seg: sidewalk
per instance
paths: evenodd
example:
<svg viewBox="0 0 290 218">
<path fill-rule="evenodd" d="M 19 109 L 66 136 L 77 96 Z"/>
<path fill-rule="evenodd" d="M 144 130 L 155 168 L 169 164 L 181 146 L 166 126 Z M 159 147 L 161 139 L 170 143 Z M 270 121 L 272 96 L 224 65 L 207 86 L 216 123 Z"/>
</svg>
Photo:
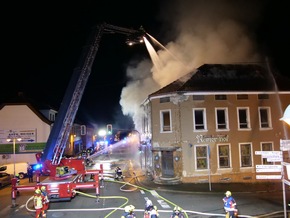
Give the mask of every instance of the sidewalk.
<svg viewBox="0 0 290 218">
<path fill-rule="evenodd" d="M 235 192 L 275 192 L 282 191 L 282 182 L 270 182 L 248 183 L 226 183 L 228 182 L 220 183 L 182 183 L 175 185 L 169 185 L 159 184 L 155 183 L 151 177 L 145 175 L 147 174 L 140 172 L 136 173 L 138 180 L 142 185 L 144 187 L 151 189 L 163 190 L 175 192 L 211 192 L 224 193 L 228 190 Z M 289 192 L 289 190 L 286 191 Z"/>
</svg>

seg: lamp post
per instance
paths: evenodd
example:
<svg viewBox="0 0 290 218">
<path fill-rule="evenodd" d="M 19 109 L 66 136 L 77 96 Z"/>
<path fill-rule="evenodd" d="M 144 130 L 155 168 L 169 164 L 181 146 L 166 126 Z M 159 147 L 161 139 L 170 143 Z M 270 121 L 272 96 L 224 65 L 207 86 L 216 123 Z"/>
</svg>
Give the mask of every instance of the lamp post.
<svg viewBox="0 0 290 218">
<path fill-rule="evenodd" d="M 13 131 L 10 130 L 9 135 L 7 139 L 7 142 L 9 142 L 13 141 L 13 154 L 14 170 L 14 178 L 16 177 L 15 172 L 15 150 L 16 140 L 19 141 L 21 141 L 21 139 L 19 135 Z"/>
<path fill-rule="evenodd" d="M 285 185 L 285 175 L 284 168 L 282 165 L 282 180 L 283 196 L 283 201 L 284 213 L 284 217 L 286 218 L 287 216 L 286 200 Z M 289 104 L 285 111 L 282 118 L 280 118 L 280 120 L 286 123 L 290 126 L 290 106 Z M 285 165 L 284 162 L 283 165 Z"/>
</svg>

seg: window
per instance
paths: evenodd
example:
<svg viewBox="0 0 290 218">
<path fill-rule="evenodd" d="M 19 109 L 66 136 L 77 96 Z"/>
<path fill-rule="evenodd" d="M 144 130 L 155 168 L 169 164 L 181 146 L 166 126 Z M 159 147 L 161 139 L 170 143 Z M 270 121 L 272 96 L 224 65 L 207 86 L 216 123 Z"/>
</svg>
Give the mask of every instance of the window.
<svg viewBox="0 0 290 218">
<path fill-rule="evenodd" d="M 193 109 L 193 117 L 194 121 L 193 122 L 194 126 L 194 130 L 200 131 L 205 130 L 206 130 L 207 127 L 206 126 L 205 109 Z"/>
<path fill-rule="evenodd" d="M 163 97 L 165 98 L 160 98 L 160 103 L 163 103 L 170 102 L 170 97 Z"/>
<path fill-rule="evenodd" d="M 49 113 L 49 120 L 51 121 L 55 121 L 55 113 Z"/>
<path fill-rule="evenodd" d="M 270 142 L 263 142 L 261 143 L 262 151 L 273 151 L 273 144 Z M 273 164 L 273 162 L 269 162 L 268 163 L 267 158 L 263 158 L 262 156 L 262 164 L 265 165 L 269 165 Z"/>
<path fill-rule="evenodd" d="M 229 168 L 230 166 L 230 156 L 229 145 L 227 144 L 220 144 L 222 145 L 218 145 L 218 160 L 219 168 Z"/>
<path fill-rule="evenodd" d="M 239 124 L 238 128 L 241 129 L 250 129 L 250 123 L 249 108 L 237 108 L 238 112 L 238 126 Z"/>
<path fill-rule="evenodd" d="M 201 170 L 208 169 L 208 146 L 201 146 L 199 145 L 195 147 L 196 161 L 196 169 Z"/>
<path fill-rule="evenodd" d="M 268 107 L 260 107 L 259 110 L 259 115 L 260 127 L 261 129 L 266 128 L 271 128 L 270 115 L 270 108 Z"/>
<path fill-rule="evenodd" d="M 237 100 L 247 100 L 248 99 L 248 95 L 246 94 L 238 94 L 237 96 Z"/>
<path fill-rule="evenodd" d="M 227 100 L 227 96 L 225 95 L 215 95 L 215 100 Z"/>
<path fill-rule="evenodd" d="M 169 110 L 164 110 L 166 111 L 162 111 L 160 112 L 160 116 L 161 120 L 160 118 L 161 126 L 161 132 L 170 132 L 172 131 L 171 120 L 171 111 Z"/>
<path fill-rule="evenodd" d="M 216 129 L 219 130 L 227 130 L 228 128 L 228 112 L 227 108 L 217 108 L 215 109 L 216 113 Z"/>
<path fill-rule="evenodd" d="M 269 95 L 267 94 L 258 94 L 258 99 L 269 99 Z"/>
<path fill-rule="evenodd" d="M 204 95 L 193 95 L 193 100 L 204 100 Z"/>
<path fill-rule="evenodd" d="M 241 167 L 252 167 L 252 151 L 251 144 L 249 143 L 245 143 L 247 144 L 240 144 L 240 153 Z"/>
<path fill-rule="evenodd" d="M 86 135 L 86 126 L 85 125 L 81 125 L 81 135 Z"/>
</svg>

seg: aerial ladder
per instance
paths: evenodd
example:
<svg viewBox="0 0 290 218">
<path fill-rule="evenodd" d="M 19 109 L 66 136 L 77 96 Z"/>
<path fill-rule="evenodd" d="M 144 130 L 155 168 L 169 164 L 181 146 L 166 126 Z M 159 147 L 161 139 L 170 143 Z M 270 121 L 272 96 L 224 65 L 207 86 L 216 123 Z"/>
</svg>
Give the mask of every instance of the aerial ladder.
<svg viewBox="0 0 290 218">
<path fill-rule="evenodd" d="M 145 35 L 145 32 L 142 27 L 138 30 L 124 28 L 104 23 L 97 26 L 90 39 L 89 38 L 89 43 L 83 50 L 82 55 L 77 66 L 74 70 L 72 77 L 67 88 L 57 116 L 42 154 L 36 154 L 36 158 L 39 163 L 43 164 L 42 170 L 50 173 L 49 177 L 40 182 L 40 172 L 37 173 L 37 189 L 41 186 L 45 186 L 47 190 L 50 201 L 64 201 L 72 199 L 76 194 L 76 190 L 83 189 L 96 189 L 96 196 L 99 197 L 99 174 L 103 175 L 103 168 L 101 164 L 99 169 L 89 170 L 85 169 L 84 159 L 70 159 L 62 158 L 65 150 L 78 108 L 82 98 L 87 82 L 90 75 L 96 54 L 98 50 L 101 38 L 104 33 L 118 33 L 126 35 L 127 39 L 126 43 L 129 45 L 140 43 Z M 30 190 L 35 190 L 35 185 L 17 185 L 17 179 L 13 179 L 11 188 L 12 206 L 16 206 L 16 196 L 18 191 Z M 86 175 L 94 175 L 94 181 L 86 181 Z"/>
<path fill-rule="evenodd" d="M 130 45 L 133 43 L 134 44 L 142 41 L 144 36 L 145 36 L 145 32 L 142 26 L 137 30 L 120 27 L 112 25 L 106 23 L 102 23 L 96 27 L 96 29 L 93 33 L 89 42 L 88 46 L 84 47 L 82 55 L 77 66 L 74 70 L 72 77 L 66 90 L 65 95 L 62 102 L 51 131 L 48 140 L 41 156 L 41 162 L 44 163 L 48 161 L 50 165 L 54 165 L 55 166 L 59 165 L 63 156 L 75 118 L 77 112 L 89 77 L 90 76 L 95 57 L 99 47 L 100 41 L 104 33 L 118 33 L 126 35 L 127 39 L 126 43 Z"/>
</svg>

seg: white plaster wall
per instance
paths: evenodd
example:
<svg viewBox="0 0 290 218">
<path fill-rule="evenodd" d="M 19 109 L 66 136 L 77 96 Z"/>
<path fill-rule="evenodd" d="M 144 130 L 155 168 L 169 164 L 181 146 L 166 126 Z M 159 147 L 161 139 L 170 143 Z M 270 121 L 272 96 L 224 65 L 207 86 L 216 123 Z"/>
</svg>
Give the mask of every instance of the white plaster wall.
<svg viewBox="0 0 290 218">
<path fill-rule="evenodd" d="M 31 129 L 36 129 L 36 142 L 46 142 L 49 136 L 50 132 L 50 125 L 44 122 L 26 105 L 5 105 L 0 111 L 0 130 L 4 130 Z"/>
<path fill-rule="evenodd" d="M 35 155 L 35 153 L 31 153 L 27 154 L 26 153 L 23 153 L 19 154 L 15 154 L 15 161 L 16 163 L 21 162 L 26 162 L 30 164 L 32 164 L 37 163 Z M 0 165 L 8 164 L 10 163 L 14 163 L 14 159 L 13 154 L 5 154 L 6 157 L 9 157 L 7 158 L 3 158 L 3 154 L 0 154 Z"/>
</svg>

